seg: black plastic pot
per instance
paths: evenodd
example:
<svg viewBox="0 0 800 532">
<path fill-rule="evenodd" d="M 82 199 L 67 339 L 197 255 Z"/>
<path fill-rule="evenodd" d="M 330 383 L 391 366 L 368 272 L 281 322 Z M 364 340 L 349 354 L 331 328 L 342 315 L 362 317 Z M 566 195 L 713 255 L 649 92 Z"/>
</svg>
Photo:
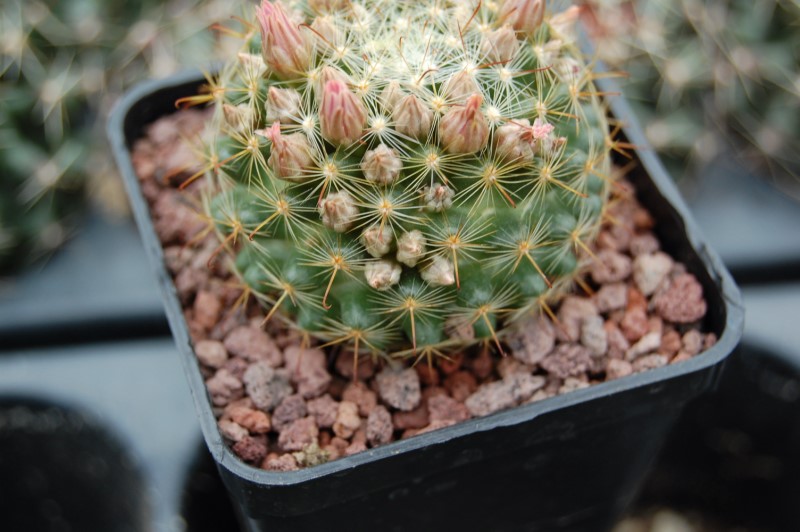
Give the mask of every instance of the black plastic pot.
<svg viewBox="0 0 800 532">
<path fill-rule="evenodd" d="M 657 219 L 657 231 L 665 249 L 689 267 L 702 283 L 709 306 L 705 325 L 720 337 L 716 347 L 689 361 L 612 381 L 391 444 L 305 470 L 282 473 L 259 470 L 244 464 L 230 451 L 219 434 L 176 292 L 164 265 L 163 254 L 130 160 L 129 149 L 147 124 L 175 110 L 175 99 L 196 93 L 202 79 L 197 73 L 186 73 L 166 80 L 144 84 L 129 93 L 113 112 L 107 131 L 129 192 L 133 210 L 163 293 L 167 314 L 189 380 L 205 439 L 244 524 L 250 530 L 433 530 L 440 527 L 467 530 L 605 530 L 632 500 L 683 406 L 715 385 L 724 361 L 737 345 L 742 331 L 743 313 L 737 288 L 717 256 L 707 248 L 676 189 L 653 154 L 646 151 L 637 154 L 641 164 L 631 173 L 641 201 Z M 614 98 L 611 111 L 626 124 L 625 135 L 633 144 L 644 145 L 643 137 L 623 99 Z"/>
</svg>

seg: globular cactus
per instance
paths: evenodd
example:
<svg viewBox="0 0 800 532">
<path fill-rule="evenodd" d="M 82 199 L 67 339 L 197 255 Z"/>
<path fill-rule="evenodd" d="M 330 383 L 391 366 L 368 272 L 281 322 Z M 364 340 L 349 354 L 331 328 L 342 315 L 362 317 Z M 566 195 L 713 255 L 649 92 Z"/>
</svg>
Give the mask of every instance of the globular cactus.
<svg viewBox="0 0 800 532">
<path fill-rule="evenodd" d="M 575 45 L 576 7 L 554 12 L 540 0 L 507 0 L 501 4 L 491 2 L 362 0 L 356 1 L 316 0 L 288 5 L 263 0 L 245 34 L 243 49 L 194 101 L 215 101 L 214 140 L 209 140 L 205 210 L 248 290 L 268 307 L 268 320 L 280 315 L 303 332 L 329 343 L 345 345 L 355 353 L 434 356 L 476 341 L 492 342 L 501 350 L 501 329 L 518 317 L 543 310 L 570 287 L 598 231 L 610 182 L 610 142 L 605 112 L 593 84 L 593 74 Z"/>
<path fill-rule="evenodd" d="M 645 131 L 652 146 L 667 158 L 674 175 L 678 177 L 688 170 L 696 172 L 726 149 L 758 156 L 755 160 L 767 172 L 787 175 L 800 173 L 800 143 L 797 136 L 800 124 L 800 3 L 796 0 L 765 0 L 754 3 L 748 0 L 585 0 L 589 22 L 596 35 L 598 54 L 607 64 L 630 73 L 624 91 L 645 125 Z"/>
</svg>

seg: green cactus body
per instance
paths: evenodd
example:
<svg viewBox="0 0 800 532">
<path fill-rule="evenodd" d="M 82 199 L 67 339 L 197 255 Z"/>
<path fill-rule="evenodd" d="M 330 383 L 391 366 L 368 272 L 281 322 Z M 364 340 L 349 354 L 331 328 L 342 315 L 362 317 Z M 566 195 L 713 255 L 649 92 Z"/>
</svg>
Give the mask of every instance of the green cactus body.
<svg viewBox="0 0 800 532">
<path fill-rule="evenodd" d="M 572 31 L 576 10 L 547 14 L 541 1 L 507 1 L 505 6 L 489 3 L 361 1 L 351 2 L 310 2 L 287 6 L 263 2 L 241 53 L 224 68 L 210 95 L 216 102 L 215 138 L 210 142 L 208 183 L 204 204 L 224 246 L 235 256 L 235 271 L 267 307 L 301 330 L 330 344 L 346 344 L 357 353 L 433 355 L 476 341 L 498 342 L 501 329 L 516 318 L 540 310 L 569 288 L 599 228 L 608 194 L 610 162 L 605 113 L 592 84 L 592 73 L 575 47 Z"/>
</svg>

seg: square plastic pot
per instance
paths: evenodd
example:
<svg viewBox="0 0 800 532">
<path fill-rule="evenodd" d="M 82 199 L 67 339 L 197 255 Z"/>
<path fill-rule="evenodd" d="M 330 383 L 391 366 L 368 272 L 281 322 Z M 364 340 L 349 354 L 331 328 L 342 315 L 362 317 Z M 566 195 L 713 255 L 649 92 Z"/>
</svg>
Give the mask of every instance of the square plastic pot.
<svg viewBox="0 0 800 532">
<path fill-rule="evenodd" d="M 686 404 L 715 385 L 723 363 L 739 343 L 744 319 L 739 292 L 718 257 L 708 249 L 673 184 L 651 151 L 636 153 L 640 163 L 631 174 L 640 200 L 657 219 L 657 231 L 665 250 L 687 265 L 702 283 L 709 308 L 704 324 L 720 338 L 715 347 L 688 361 L 601 384 L 400 441 L 308 469 L 291 472 L 269 472 L 246 465 L 233 454 L 219 434 L 176 292 L 164 264 L 163 255 L 128 152 L 150 122 L 175 111 L 175 99 L 196 93 L 204 78 L 194 72 L 143 85 L 130 92 L 115 108 L 107 129 L 118 165 L 124 177 L 138 226 L 163 294 L 167 314 L 193 394 L 204 436 L 246 530 L 370 530 L 397 531 L 446 529 L 465 530 L 606 530 L 634 497 L 669 430 Z M 627 141 L 644 146 L 644 139 L 622 97 L 611 101 L 612 113 L 625 124 Z"/>
</svg>

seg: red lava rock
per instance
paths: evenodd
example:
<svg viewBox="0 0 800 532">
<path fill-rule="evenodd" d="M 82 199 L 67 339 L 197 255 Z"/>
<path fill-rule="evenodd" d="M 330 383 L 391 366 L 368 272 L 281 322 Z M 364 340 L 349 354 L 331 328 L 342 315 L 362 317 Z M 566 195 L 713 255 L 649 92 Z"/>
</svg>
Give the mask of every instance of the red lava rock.
<svg viewBox="0 0 800 532">
<path fill-rule="evenodd" d="M 441 395 L 448 395 L 447 389 L 440 387 L 429 386 L 431 387 L 424 387 L 422 390 L 422 401 L 423 403 L 432 397 L 435 397 Z"/>
<path fill-rule="evenodd" d="M 702 287 L 693 274 L 682 274 L 672 279 L 668 288 L 654 297 L 655 308 L 661 317 L 673 323 L 689 323 L 697 321 L 705 315 L 707 308 L 703 295 Z"/>
<path fill-rule="evenodd" d="M 695 356 L 701 351 L 703 339 L 702 334 L 693 328 L 685 333 L 682 338 L 682 350 L 690 356 Z"/>
<path fill-rule="evenodd" d="M 452 397 L 458 401 L 462 402 L 476 390 L 478 386 L 475 376 L 468 372 L 464 371 L 459 371 L 447 377 L 444 382 L 445 389 L 449 392 Z"/>
<path fill-rule="evenodd" d="M 673 259 L 665 253 L 658 252 L 653 254 L 644 254 L 637 256 L 633 263 L 633 275 L 634 281 L 643 295 L 648 296 L 652 295 L 665 280 L 672 268 L 674 263 Z"/>
<path fill-rule="evenodd" d="M 628 295 L 628 303 L 626 309 L 629 310 L 636 308 L 646 311 L 648 307 L 648 302 L 646 297 L 634 286 L 629 286 Z"/>
<path fill-rule="evenodd" d="M 619 359 L 609 359 L 606 368 L 606 375 L 607 379 L 612 380 L 627 376 L 633 374 L 633 368 L 631 363 L 625 360 Z"/>
<path fill-rule="evenodd" d="M 717 342 L 717 337 L 715 333 L 711 332 L 711 333 L 706 334 L 703 343 L 703 350 L 707 350 L 712 348 Z"/>
<path fill-rule="evenodd" d="M 387 443 L 392 441 L 393 432 L 392 417 L 387 409 L 381 405 L 372 409 L 368 416 L 366 426 L 366 435 L 368 443 L 373 447 Z"/>
<path fill-rule="evenodd" d="M 240 457 L 244 461 L 251 464 L 260 464 L 266 456 L 268 448 L 266 436 L 260 435 L 256 436 L 245 436 L 234 444 L 232 448 L 236 455 Z"/>
<path fill-rule="evenodd" d="M 598 314 L 597 307 L 590 299 L 576 296 L 567 296 L 562 302 L 557 314 L 559 327 L 556 330 L 556 335 L 562 341 L 577 342 L 580 337 L 580 330 L 584 319 L 589 316 L 594 316 Z"/>
<path fill-rule="evenodd" d="M 354 403 L 358 406 L 359 415 L 366 418 L 377 405 L 377 394 L 371 390 L 361 381 L 356 381 L 355 383 L 351 382 L 345 388 L 342 395 L 342 400 Z"/>
<path fill-rule="evenodd" d="M 328 393 L 322 396 L 308 401 L 306 405 L 309 414 L 313 415 L 319 428 L 331 428 L 336 420 L 338 413 L 339 403 L 332 398 Z"/>
<path fill-rule="evenodd" d="M 278 442 L 278 446 L 285 451 L 299 451 L 316 442 L 319 431 L 314 418 L 311 415 L 294 421 L 288 425 L 279 433 Z"/>
<path fill-rule="evenodd" d="M 212 329 L 209 334 L 209 338 L 216 340 L 221 341 L 236 328 L 245 324 L 246 322 L 246 317 L 241 309 L 229 310 L 223 317 Z"/>
<path fill-rule="evenodd" d="M 497 365 L 497 371 L 501 378 L 503 378 L 513 373 L 533 373 L 534 367 L 524 363 L 512 357 L 507 356 L 501 358 Z"/>
<path fill-rule="evenodd" d="M 679 351 L 677 355 L 669 362 L 672 364 L 677 363 L 689 360 L 694 357 L 683 351 Z"/>
<path fill-rule="evenodd" d="M 155 215 L 154 227 L 161 243 L 175 243 L 179 244 L 188 242 L 205 228 L 205 223 L 198 213 L 185 203 L 179 192 L 167 190 L 160 193 L 152 207 Z"/>
<path fill-rule="evenodd" d="M 319 349 L 303 349 L 298 346 L 294 345 L 287 347 L 284 353 L 285 362 L 292 382 L 296 384 L 298 393 L 305 398 L 311 398 L 319 396 L 327 390 L 332 378 L 327 369 L 327 362 L 324 352 Z"/>
<path fill-rule="evenodd" d="M 419 429 L 425 426 L 429 423 L 429 414 L 426 404 L 423 404 L 409 412 L 395 412 L 392 414 L 394 427 L 399 430 L 412 429 Z"/>
<path fill-rule="evenodd" d="M 233 375 L 240 380 L 243 380 L 245 372 L 250 365 L 244 360 L 238 357 L 234 357 L 227 359 L 222 367 L 229 371 Z"/>
<path fill-rule="evenodd" d="M 630 246 L 630 252 L 635 257 L 645 254 L 652 254 L 660 250 L 660 244 L 657 238 L 652 233 L 648 232 L 649 233 L 637 234 L 631 239 Z"/>
<path fill-rule="evenodd" d="M 469 343 L 473 341 L 475 337 L 475 333 L 474 328 L 468 320 L 465 320 L 461 317 L 451 317 L 446 320 L 444 326 L 445 334 L 451 339 L 464 341 L 465 343 Z"/>
<path fill-rule="evenodd" d="M 481 385 L 465 402 L 466 407 L 472 416 L 484 416 L 514 406 L 527 399 L 544 386 L 546 381 L 543 377 L 517 373 L 502 380 L 496 381 Z"/>
<path fill-rule="evenodd" d="M 181 301 L 185 304 L 193 297 L 196 292 L 208 282 L 209 277 L 206 271 L 189 268 L 185 268 L 179 272 L 173 281 L 177 292 Z"/>
<path fill-rule="evenodd" d="M 597 260 L 593 262 L 590 268 L 590 274 L 595 283 L 600 284 L 619 282 L 624 280 L 631 274 L 632 268 L 631 260 L 628 256 L 613 250 L 604 249 L 599 251 L 596 256 Z"/>
<path fill-rule="evenodd" d="M 197 293 L 193 308 L 195 321 L 203 327 L 207 331 L 213 328 L 218 321 L 220 317 L 222 309 L 222 305 L 220 299 L 214 294 L 206 290 L 202 290 Z"/>
<path fill-rule="evenodd" d="M 192 252 L 184 246 L 177 245 L 164 248 L 164 262 L 171 274 L 175 275 L 188 265 L 190 262 Z"/>
<path fill-rule="evenodd" d="M 338 436 L 346 439 L 351 437 L 361 426 L 361 420 L 358 411 L 358 405 L 348 401 L 342 401 L 339 404 L 336 420 L 333 425 L 333 431 Z"/>
<path fill-rule="evenodd" d="M 470 413 L 466 406 L 462 403 L 455 400 L 450 397 L 439 395 L 428 400 L 428 409 L 430 422 L 432 423 L 440 421 L 459 422 L 470 418 Z"/>
<path fill-rule="evenodd" d="M 403 411 L 410 411 L 417 407 L 420 403 L 421 397 L 420 382 L 416 371 L 412 368 L 398 370 L 388 367 L 377 374 L 376 379 L 379 395 L 383 401 L 394 408 Z"/>
<path fill-rule="evenodd" d="M 234 400 L 241 398 L 243 394 L 243 389 L 242 382 L 227 370 L 223 368 L 215 372 L 214 376 L 206 381 L 206 387 L 214 405 L 219 406 L 223 406 Z"/>
<path fill-rule="evenodd" d="M 604 327 L 604 321 L 600 316 L 595 315 L 584 318 L 581 328 L 580 337 L 581 344 L 589 350 L 592 356 L 597 357 L 603 356 L 608 351 L 608 340 L 606 331 Z"/>
<path fill-rule="evenodd" d="M 230 419 L 220 419 L 217 424 L 221 435 L 229 440 L 236 442 L 240 441 L 249 434 L 248 430 Z"/>
<path fill-rule="evenodd" d="M 252 362 L 264 361 L 272 367 L 277 367 L 283 362 L 283 357 L 281 352 L 270 337 L 263 330 L 248 326 L 240 326 L 229 333 L 224 340 L 224 345 L 230 354 L 241 357 Z"/>
<path fill-rule="evenodd" d="M 610 283 L 602 286 L 594 296 L 598 311 L 603 313 L 611 311 L 625 308 L 627 304 L 628 294 L 628 286 L 624 283 Z"/>
<path fill-rule="evenodd" d="M 255 434 L 265 434 L 271 430 L 271 423 L 269 415 L 262 411 L 252 408 L 252 401 L 248 398 L 244 399 L 228 405 L 223 412 L 223 418 L 227 418 L 239 425 L 245 428 L 249 432 Z"/>
<path fill-rule="evenodd" d="M 436 430 L 454 425 L 457 422 L 449 420 L 436 420 L 438 421 L 433 421 L 428 425 L 420 429 L 416 430 L 414 435 L 418 435 Z"/>
<path fill-rule="evenodd" d="M 550 374 L 561 379 L 572 376 L 577 376 L 586 372 L 591 366 L 591 356 L 589 350 L 580 345 L 572 344 L 560 344 L 552 354 L 543 360 L 540 366 Z"/>
<path fill-rule="evenodd" d="M 280 404 L 283 399 L 292 393 L 292 389 L 285 371 L 277 371 L 270 366 L 267 361 L 261 361 L 250 365 L 245 372 L 243 380 L 248 394 L 258 408 L 267 411 L 271 411 Z"/>
<path fill-rule="evenodd" d="M 607 333 L 608 343 L 608 357 L 619 359 L 623 358 L 625 353 L 630 346 L 630 344 L 618 326 L 614 322 L 608 321 L 603 325 Z"/>
<path fill-rule="evenodd" d="M 277 471 L 281 472 L 294 471 L 299 469 L 298 464 L 292 454 L 285 454 L 279 455 L 276 453 L 271 453 L 264 461 L 262 464 L 262 468 L 266 470 Z"/>
<path fill-rule="evenodd" d="M 648 317 L 645 309 L 638 307 L 628 308 L 620 324 L 620 327 L 626 339 L 630 342 L 636 342 L 649 331 Z"/>
<path fill-rule="evenodd" d="M 221 342 L 212 340 L 201 340 L 195 344 L 194 349 L 196 356 L 201 363 L 206 366 L 217 369 L 223 366 L 228 359 L 228 353 Z"/>
<path fill-rule="evenodd" d="M 514 325 L 506 338 L 506 342 L 509 347 L 514 358 L 526 364 L 535 365 L 551 352 L 555 345 L 556 331 L 550 320 L 544 314 L 527 318 Z"/>
<path fill-rule="evenodd" d="M 464 360 L 464 356 L 463 352 L 459 352 L 450 355 L 446 358 L 442 358 L 438 359 L 438 366 L 441 372 L 445 375 L 450 375 L 460 370 Z"/>
<path fill-rule="evenodd" d="M 657 352 L 671 358 L 681 349 L 682 343 L 680 334 L 675 329 L 670 329 L 662 332 L 661 345 Z"/>
<path fill-rule="evenodd" d="M 665 355 L 653 354 L 638 358 L 633 363 L 633 368 L 634 372 L 640 372 L 665 366 L 670 362 Z"/>
<path fill-rule="evenodd" d="M 480 379 L 486 379 L 492 375 L 494 368 L 494 361 L 488 348 L 480 349 L 476 357 L 472 358 L 470 361 L 470 366 L 474 374 Z"/>
<path fill-rule="evenodd" d="M 650 316 L 648 319 L 648 332 L 656 332 L 662 334 L 664 326 L 663 321 L 660 317 L 656 316 Z"/>
<path fill-rule="evenodd" d="M 353 379 L 353 353 L 343 349 L 337 356 L 335 362 L 335 368 L 337 373 L 343 377 L 349 379 Z M 375 365 L 371 358 L 359 358 L 357 366 L 357 380 L 366 380 L 372 377 L 375 372 Z"/>
<path fill-rule="evenodd" d="M 658 331 L 654 331 L 646 334 L 626 351 L 625 356 L 626 360 L 631 361 L 641 356 L 658 350 L 661 344 L 661 333 Z"/>
<path fill-rule="evenodd" d="M 288 425 L 296 420 L 307 416 L 308 414 L 306 403 L 302 396 L 298 394 L 294 394 L 284 398 L 274 410 L 271 420 L 275 430 L 279 432 Z"/>
<path fill-rule="evenodd" d="M 423 386 L 438 386 L 440 382 L 440 375 L 436 368 L 427 364 L 420 363 L 415 366 L 415 370 L 417 371 L 420 381 Z"/>
<path fill-rule="evenodd" d="M 637 206 L 634 211 L 633 216 L 633 222 L 636 229 L 641 230 L 650 230 L 655 226 L 655 221 L 650 213 L 645 209 L 641 206 Z"/>
<path fill-rule="evenodd" d="M 366 441 L 355 441 L 349 445 L 344 451 L 344 456 L 350 456 L 367 450 Z"/>
<path fill-rule="evenodd" d="M 570 378 L 565 379 L 558 391 L 559 395 L 588 387 L 589 383 L 583 380 L 572 377 L 568 377 Z"/>
</svg>

